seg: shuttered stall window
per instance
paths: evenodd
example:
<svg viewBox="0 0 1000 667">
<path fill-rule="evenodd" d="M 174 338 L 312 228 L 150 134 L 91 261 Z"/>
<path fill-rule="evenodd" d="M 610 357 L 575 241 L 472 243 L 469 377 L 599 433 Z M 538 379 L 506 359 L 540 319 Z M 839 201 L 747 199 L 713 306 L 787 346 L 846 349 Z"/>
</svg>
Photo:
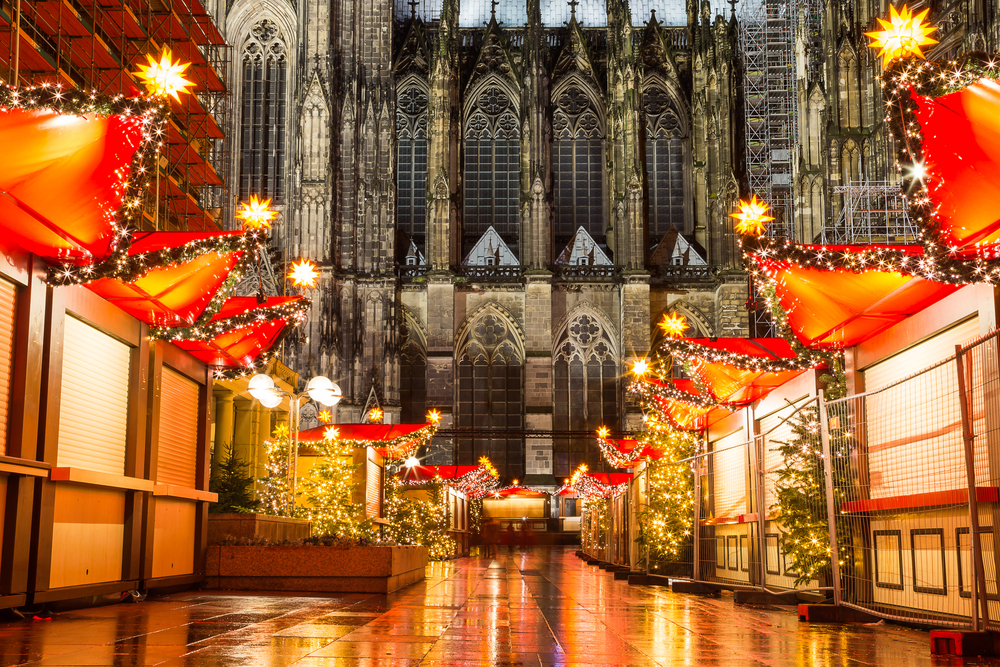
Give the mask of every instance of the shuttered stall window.
<svg viewBox="0 0 1000 667">
<path fill-rule="evenodd" d="M 918 372 L 954 354 L 956 344 L 964 344 L 979 335 L 978 318 L 973 318 L 946 330 L 904 351 L 864 369 L 865 388 L 872 393 L 865 403 L 866 434 L 869 457 L 870 495 L 873 499 L 966 488 L 966 483 L 956 366 L 951 362 L 924 373 Z M 976 451 L 977 473 L 985 479 L 987 471 L 986 439 L 981 439 Z"/>
<path fill-rule="evenodd" d="M 164 366 L 161 378 L 160 413 L 156 482 L 163 484 L 177 485 L 187 488 L 195 488 L 198 429 L 199 384 Z"/>
<path fill-rule="evenodd" d="M 13 284 L 5 280 L 0 279 L 0 455 L 4 455 L 6 451 L 7 433 L 8 422 L 13 351 L 14 323 L 15 302 L 16 290 Z"/>
<path fill-rule="evenodd" d="M 714 494 L 714 518 L 733 518 L 746 513 L 746 474 L 748 463 L 744 435 L 742 430 L 714 442 L 712 459 L 714 466 L 713 482 Z"/>
<path fill-rule="evenodd" d="M 373 460 L 370 453 L 366 461 L 366 517 L 371 518 L 379 518 L 381 515 L 381 498 L 382 492 L 381 469 L 377 462 Z"/>
<path fill-rule="evenodd" d="M 104 473 L 124 475 L 129 389 L 130 347 L 71 316 L 66 316 L 65 325 L 57 467 L 76 467 Z"/>
</svg>

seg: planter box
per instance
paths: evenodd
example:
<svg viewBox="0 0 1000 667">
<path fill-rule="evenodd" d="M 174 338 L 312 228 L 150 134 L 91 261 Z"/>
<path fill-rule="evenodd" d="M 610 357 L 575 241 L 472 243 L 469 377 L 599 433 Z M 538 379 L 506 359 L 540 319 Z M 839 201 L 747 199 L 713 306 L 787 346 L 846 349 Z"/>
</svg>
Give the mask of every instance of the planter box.
<svg viewBox="0 0 1000 667">
<path fill-rule="evenodd" d="M 260 514 L 236 513 L 208 514 L 208 545 L 221 544 L 224 537 L 229 536 L 246 539 L 257 538 L 265 538 L 271 542 L 291 541 L 308 538 L 311 533 L 311 522 L 301 519 L 282 517 Z"/>
<path fill-rule="evenodd" d="M 421 546 L 388 547 L 256 546 L 227 546 L 216 545 L 208 547 L 205 588 L 233 590 L 390 593 L 425 578 L 428 550 Z"/>
</svg>

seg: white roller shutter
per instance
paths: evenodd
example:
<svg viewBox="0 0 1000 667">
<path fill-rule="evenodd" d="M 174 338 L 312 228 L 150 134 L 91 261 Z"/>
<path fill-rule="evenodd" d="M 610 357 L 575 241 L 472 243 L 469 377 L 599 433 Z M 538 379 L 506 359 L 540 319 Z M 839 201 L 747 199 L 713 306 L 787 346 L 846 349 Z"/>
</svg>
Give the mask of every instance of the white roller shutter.
<svg viewBox="0 0 1000 667">
<path fill-rule="evenodd" d="M 168 484 L 191 488 L 195 488 L 198 432 L 199 384 L 164 366 L 161 377 L 160 413 L 156 481 L 161 484 Z"/>
<path fill-rule="evenodd" d="M 16 289 L 13 284 L 5 280 L 0 279 L 0 456 L 6 453 L 7 431 L 9 420 L 11 377 L 12 367 L 14 332 L 14 322 Z"/>
<path fill-rule="evenodd" d="M 712 443 L 714 506 L 714 518 L 733 518 L 746 513 L 746 478 L 748 462 L 746 441 L 742 430 L 732 434 Z"/>
<path fill-rule="evenodd" d="M 366 513 L 366 518 L 381 518 L 381 510 L 382 482 L 381 467 L 369 456 L 366 460 L 366 491 L 365 495 Z"/>
<path fill-rule="evenodd" d="M 129 392 L 130 348 L 125 344 L 71 316 L 66 316 L 65 323 L 57 463 L 58 467 L 75 467 L 111 474 L 124 475 Z"/>
<path fill-rule="evenodd" d="M 903 351 L 864 369 L 865 391 L 871 391 L 877 389 L 915 373 L 937 362 L 947 358 L 955 353 L 955 345 L 964 344 L 978 337 L 980 331 L 978 317 L 973 317 L 933 336 Z"/>
</svg>

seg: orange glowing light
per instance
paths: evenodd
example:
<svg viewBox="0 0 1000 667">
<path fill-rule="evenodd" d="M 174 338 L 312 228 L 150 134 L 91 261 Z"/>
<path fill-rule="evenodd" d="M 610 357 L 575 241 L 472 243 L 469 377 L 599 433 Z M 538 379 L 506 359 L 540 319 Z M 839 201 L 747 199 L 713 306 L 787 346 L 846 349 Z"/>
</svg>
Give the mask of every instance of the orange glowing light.
<svg viewBox="0 0 1000 667">
<path fill-rule="evenodd" d="M 315 288 L 319 275 L 316 265 L 308 259 L 303 259 L 296 263 L 294 261 L 288 276 L 293 285 L 298 287 Z"/>
<path fill-rule="evenodd" d="M 644 359 L 640 359 L 633 362 L 632 371 L 635 375 L 641 377 L 645 375 L 649 372 L 649 367 L 648 362 Z"/>
<path fill-rule="evenodd" d="M 276 216 L 276 212 L 269 210 L 271 199 L 262 200 L 256 195 L 251 195 L 249 203 L 242 204 L 243 208 L 237 211 L 236 218 L 242 220 L 244 229 L 269 229 L 271 226 L 271 222 Z"/>
<path fill-rule="evenodd" d="M 328 441 L 333 441 L 338 439 L 339 435 L 339 429 L 332 427 L 324 430 L 324 439 Z"/>
<path fill-rule="evenodd" d="M 368 418 L 370 422 L 377 423 L 381 422 L 385 412 L 381 408 L 376 407 L 370 409 L 368 413 Z"/>
<path fill-rule="evenodd" d="M 179 92 L 189 92 L 185 89 L 195 84 L 182 76 L 191 64 L 172 60 L 171 50 L 164 46 L 158 63 L 152 55 L 147 54 L 148 65 L 138 65 L 139 71 L 132 74 L 141 79 L 145 87 L 152 95 L 162 97 L 171 96 L 179 101 Z"/>
<path fill-rule="evenodd" d="M 435 409 L 431 409 L 426 416 L 430 422 L 435 424 L 439 423 L 441 419 L 441 412 Z"/>
<path fill-rule="evenodd" d="M 666 336 L 673 338 L 677 338 L 682 336 L 688 327 L 687 323 L 684 317 L 675 313 L 669 315 L 665 315 L 663 321 L 657 325 L 664 331 Z"/>
<path fill-rule="evenodd" d="M 915 16 L 906 5 L 899 12 L 895 7 L 890 5 L 890 20 L 877 19 L 884 30 L 864 33 L 873 40 L 869 47 L 881 49 L 878 54 L 883 60 L 883 67 L 887 67 L 891 60 L 908 55 L 912 55 L 922 59 L 926 58 L 919 47 L 938 43 L 938 41 L 927 36 L 937 28 L 923 24 L 923 19 L 928 13 L 928 8 Z"/>
<path fill-rule="evenodd" d="M 332 419 L 331 412 L 327 410 L 323 410 L 318 413 L 319 420 L 325 423 L 329 423 Z"/>
<path fill-rule="evenodd" d="M 597 431 L 598 437 L 604 440 L 608 436 L 610 432 L 607 427 L 601 426 Z"/>
<path fill-rule="evenodd" d="M 735 227 L 736 231 L 741 234 L 748 235 L 762 235 L 767 222 L 775 219 L 767 214 L 769 206 L 766 202 L 757 199 L 755 193 L 750 201 L 740 200 L 740 211 L 729 216 L 741 221 Z"/>
</svg>

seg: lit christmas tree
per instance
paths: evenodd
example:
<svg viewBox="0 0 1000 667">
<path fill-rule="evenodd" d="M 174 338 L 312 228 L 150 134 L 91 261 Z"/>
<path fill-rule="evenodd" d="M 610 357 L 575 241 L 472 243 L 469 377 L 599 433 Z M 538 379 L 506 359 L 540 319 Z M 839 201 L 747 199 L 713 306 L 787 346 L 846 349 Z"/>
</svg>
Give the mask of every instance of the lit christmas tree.
<svg viewBox="0 0 1000 667">
<path fill-rule="evenodd" d="M 403 495 L 407 487 L 397 477 L 391 476 L 387 483 L 383 508 L 386 519 L 390 522 L 386 532 L 390 540 L 402 545 L 420 545 L 428 547 L 428 556 L 430 560 L 443 560 L 453 557 L 457 550 L 457 543 L 448 533 L 450 519 L 443 482 L 439 479 L 428 481 L 422 490 L 429 495 L 427 499 Z"/>
<path fill-rule="evenodd" d="M 264 513 L 277 516 L 289 516 L 291 513 L 289 505 L 289 495 L 288 462 L 290 443 L 288 426 L 280 423 L 275 429 L 271 438 L 264 442 L 265 453 L 267 457 L 266 466 L 267 477 L 258 479 L 258 494 L 260 507 Z"/>
<path fill-rule="evenodd" d="M 298 497 L 306 502 L 297 510 L 297 515 L 312 521 L 314 534 L 348 537 L 368 537 L 372 532 L 372 521 L 365 517 L 365 507 L 352 503 L 352 492 L 356 485 L 354 474 L 358 467 L 353 462 L 353 448 L 336 440 L 322 440 L 312 444 L 320 452 L 321 458 L 299 482 Z"/>
</svg>

